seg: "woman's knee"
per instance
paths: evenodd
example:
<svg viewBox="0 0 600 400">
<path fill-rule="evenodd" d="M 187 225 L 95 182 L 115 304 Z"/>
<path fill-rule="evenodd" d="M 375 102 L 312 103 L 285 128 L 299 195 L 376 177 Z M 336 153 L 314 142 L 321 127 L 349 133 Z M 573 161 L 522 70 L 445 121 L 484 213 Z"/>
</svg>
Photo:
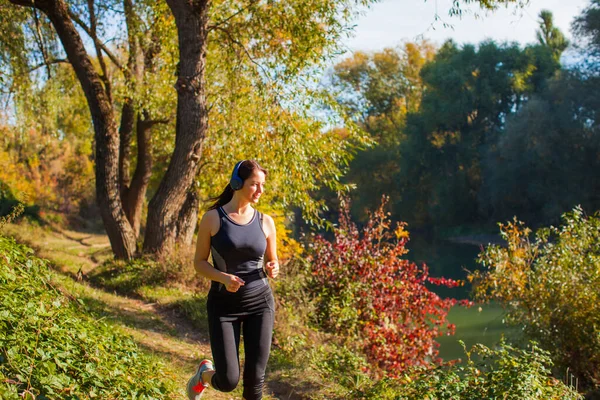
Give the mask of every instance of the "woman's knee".
<svg viewBox="0 0 600 400">
<path fill-rule="evenodd" d="M 239 374 L 232 373 L 220 375 L 218 373 L 213 376 L 212 382 L 214 388 L 222 392 L 231 392 L 236 388 L 239 381 Z"/>
</svg>

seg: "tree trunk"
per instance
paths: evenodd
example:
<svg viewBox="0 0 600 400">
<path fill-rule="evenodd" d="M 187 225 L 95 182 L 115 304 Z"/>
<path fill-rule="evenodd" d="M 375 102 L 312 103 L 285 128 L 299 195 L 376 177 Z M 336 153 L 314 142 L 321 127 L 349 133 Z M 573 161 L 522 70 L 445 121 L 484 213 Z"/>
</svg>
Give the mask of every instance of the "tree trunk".
<svg viewBox="0 0 600 400">
<path fill-rule="evenodd" d="M 193 236 L 197 222 L 198 217 L 199 197 L 198 193 L 192 188 L 188 193 L 187 198 L 181 210 L 177 221 L 176 236 L 176 242 L 179 244 L 191 245 L 193 240 Z"/>
<path fill-rule="evenodd" d="M 188 198 L 197 171 L 207 126 L 207 114 L 205 92 L 205 76 L 206 48 L 209 0 L 166 0 L 173 13 L 177 27 L 180 54 L 179 69 L 179 76 L 175 85 L 178 95 L 175 149 L 166 172 L 155 195 L 149 203 L 149 207 L 144 246 L 144 252 L 159 254 L 168 251 L 176 241 L 177 226 L 184 204 Z"/>
<path fill-rule="evenodd" d="M 54 27 L 63 45 L 69 61 L 73 67 L 86 97 L 91 114 L 95 132 L 96 156 L 96 192 L 97 200 L 105 228 L 110 241 L 113 252 L 117 258 L 129 259 L 133 257 L 136 249 L 134 232 L 124 213 L 119 193 L 119 136 L 113 110 L 99 76 L 95 70 L 87 54 L 82 40 L 74 26 L 68 12 L 68 7 L 63 0 L 10 0 L 15 4 L 39 8 L 47 15 Z"/>
<path fill-rule="evenodd" d="M 123 0 L 129 49 L 127 67 L 124 71 L 128 89 L 132 93 L 126 97 L 123 106 L 120 131 L 120 158 L 119 163 L 120 191 L 125 213 L 133 229 L 136 239 L 139 238 L 141 214 L 145 198 L 146 191 L 151 175 L 152 164 L 150 138 L 150 129 L 152 124 L 142 119 L 139 111 L 136 112 L 133 99 L 138 83 L 142 81 L 148 62 L 148 58 L 144 61 L 143 46 L 140 45 L 136 32 L 138 28 L 132 0 Z M 133 177 L 130 176 L 131 158 L 131 144 L 134 129 L 136 129 L 137 151 L 137 160 L 136 167 Z M 150 52 L 153 58 L 156 53 Z M 137 125 L 135 123 L 137 113 Z"/>
<path fill-rule="evenodd" d="M 137 127 L 136 131 L 137 135 L 138 151 L 136 168 L 129 188 L 124 201 L 124 206 L 127 217 L 133 227 L 136 237 L 139 237 L 141 216 L 144 200 L 152 171 L 151 138 L 151 129 L 154 123 L 150 121 L 143 120 L 138 114 Z"/>
<path fill-rule="evenodd" d="M 123 105 L 119 133 L 120 141 L 119 164 L 119 183 L 122 202 L 126 197 L 130 182 L 131 152 L 131 143 L 135 120 L 135 111 L 132 99 L 130 98 L 126 98 Z"/>
</svg>

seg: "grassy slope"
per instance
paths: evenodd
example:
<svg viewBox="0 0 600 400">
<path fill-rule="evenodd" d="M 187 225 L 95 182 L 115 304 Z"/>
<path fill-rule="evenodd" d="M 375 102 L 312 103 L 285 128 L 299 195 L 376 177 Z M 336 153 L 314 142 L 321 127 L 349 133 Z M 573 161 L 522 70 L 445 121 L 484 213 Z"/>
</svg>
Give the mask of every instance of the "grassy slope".
<svg viewBox="0 0 600 400">
<path fill-rule="evenodd" d="M 158 301 L 150 302 L 118 295 L 95 288 L 78 279 L 78 275 L 89 273 L 111 255 L 108 241 L 105 235 L 42 228 L 25 224 L 5 226 L 3 233 L 11 236 L 35 249 L 37 256 L 50 260 L 54 268 L 60 274 L 55 275 L 56 283 L 76 297 L 82 299 L 87 307 L 98 316 L 114 324 L 115 328 L 130 334 L 139 345 L 148 352 L 160 357 L 167 366 L 168 373 L 182 389 L 181 396 L 185 396 L 183 389 L 199 360 L 210 357 L 210 350 L 207 333 L 198 330 L 187 321 Z M 233 393 L 221 393 L 211 390 L 208 399 L 229 399 L 241 397 L 241 386 Z M 175 290 L 172 296 L 164 296 L 167 300 L 191 298 L 193 294 Z M 265 399 L 274 399 L 271 395 Z"/>
<path fill-rule="evenodd" d="M 13 399 L 35 396 L 40 399 L 101 397 L 106 399 L 123 398 L 179 399 L 178 389 L 174 384 L 171 368 L 165 368 L 160 358 L 147 354 L 140 353 L 140 347 L 127 335 L 94 314 L 60 284 L 62 279 L 49 269 L 46 261 L 35 256 L 30 249 L 4 237 L 0 237 L 0 273 L 2 282 L 0 296 L 2 312 L 1 348 L 0 398 Z"/>
</svg>

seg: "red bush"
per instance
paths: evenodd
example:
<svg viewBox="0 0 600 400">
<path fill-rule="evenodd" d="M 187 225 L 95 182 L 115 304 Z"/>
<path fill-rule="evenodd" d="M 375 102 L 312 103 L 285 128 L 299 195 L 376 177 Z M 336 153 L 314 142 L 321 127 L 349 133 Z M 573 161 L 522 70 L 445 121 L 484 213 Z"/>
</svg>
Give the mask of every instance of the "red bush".
<svg viewBox="0 0 600 400">
<path fill-rule="evenodd" d="M 392 231 L 389 214 L 383 211 L 388 199 L 385 195 L 378 210 L 371 215 L 361 234 L 355 224 L 351 221 L 348 202 L 342 201 L 339 224 L 334 230 L 335 239 L 331 242 L 320 236 L 315 236 L 311 248 L 309 259 L 312 276 L 311 288 L 317 308 L 317 322 L 327 330 L 346 335 L 354 335 L 361 340 L 365 352 L 373 364 L 395 376 L 411 366 L 428 366 L 443 363 L 438 356 L 438 344 L 434 339 L 443 334 L 453 335 L 455 327 L 447 322 L 446 317 L 450 308 L 458 302 L 454 299 L 442 299 L 426 287 L 426 283 L 451 287 L 460 286 L 462 282 L 444 278 L 429 277 L 427 265 L 417 265 L 401 257 L 408 252 L 405 247 L 409 237 L 405 223 L 398 223 Z"/>
</svg>

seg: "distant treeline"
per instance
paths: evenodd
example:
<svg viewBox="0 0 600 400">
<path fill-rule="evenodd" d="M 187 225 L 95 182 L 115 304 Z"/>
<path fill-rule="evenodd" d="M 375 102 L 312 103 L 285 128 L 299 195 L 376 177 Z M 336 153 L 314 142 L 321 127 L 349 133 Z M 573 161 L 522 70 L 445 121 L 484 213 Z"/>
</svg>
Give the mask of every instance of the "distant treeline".
<svg viewBox="0 0 600 400">
<path fill-rule="evenodd" d="M 409 222 L 410 228 L 442 230 L 468 226 L 489 226 L 516 216 L 534 226 L 556 222 L 561 214 L 579 204 L 587 211 L 600 210 L 600 135 L 597 114 L 600 104 L 600 87 L 598 53 L 600 46 L 598 0 L 573 22 L 576 43 L 570 44 L 554 25 L 549 11 L 541 12 L 537 43 L 522 47 L 517 44 L 486 41 L 476 45 L 459 45 L 449 40 L 436 50 L 429 42 L 407 43 L 400 49 L 387 49 L 373 54 L 357 53 L 335 66 L 331 86 L 339 101 L 378 144 L 359 153 L 350 166 L 346 180 L 357 185 L 358 193 L 354 195 L 354 215 L 365 220 L 364 210 L 372 209 L 378 204 L 383 193 L 391 195 L 390 207 L 394 218 Z"/>
</svg>

